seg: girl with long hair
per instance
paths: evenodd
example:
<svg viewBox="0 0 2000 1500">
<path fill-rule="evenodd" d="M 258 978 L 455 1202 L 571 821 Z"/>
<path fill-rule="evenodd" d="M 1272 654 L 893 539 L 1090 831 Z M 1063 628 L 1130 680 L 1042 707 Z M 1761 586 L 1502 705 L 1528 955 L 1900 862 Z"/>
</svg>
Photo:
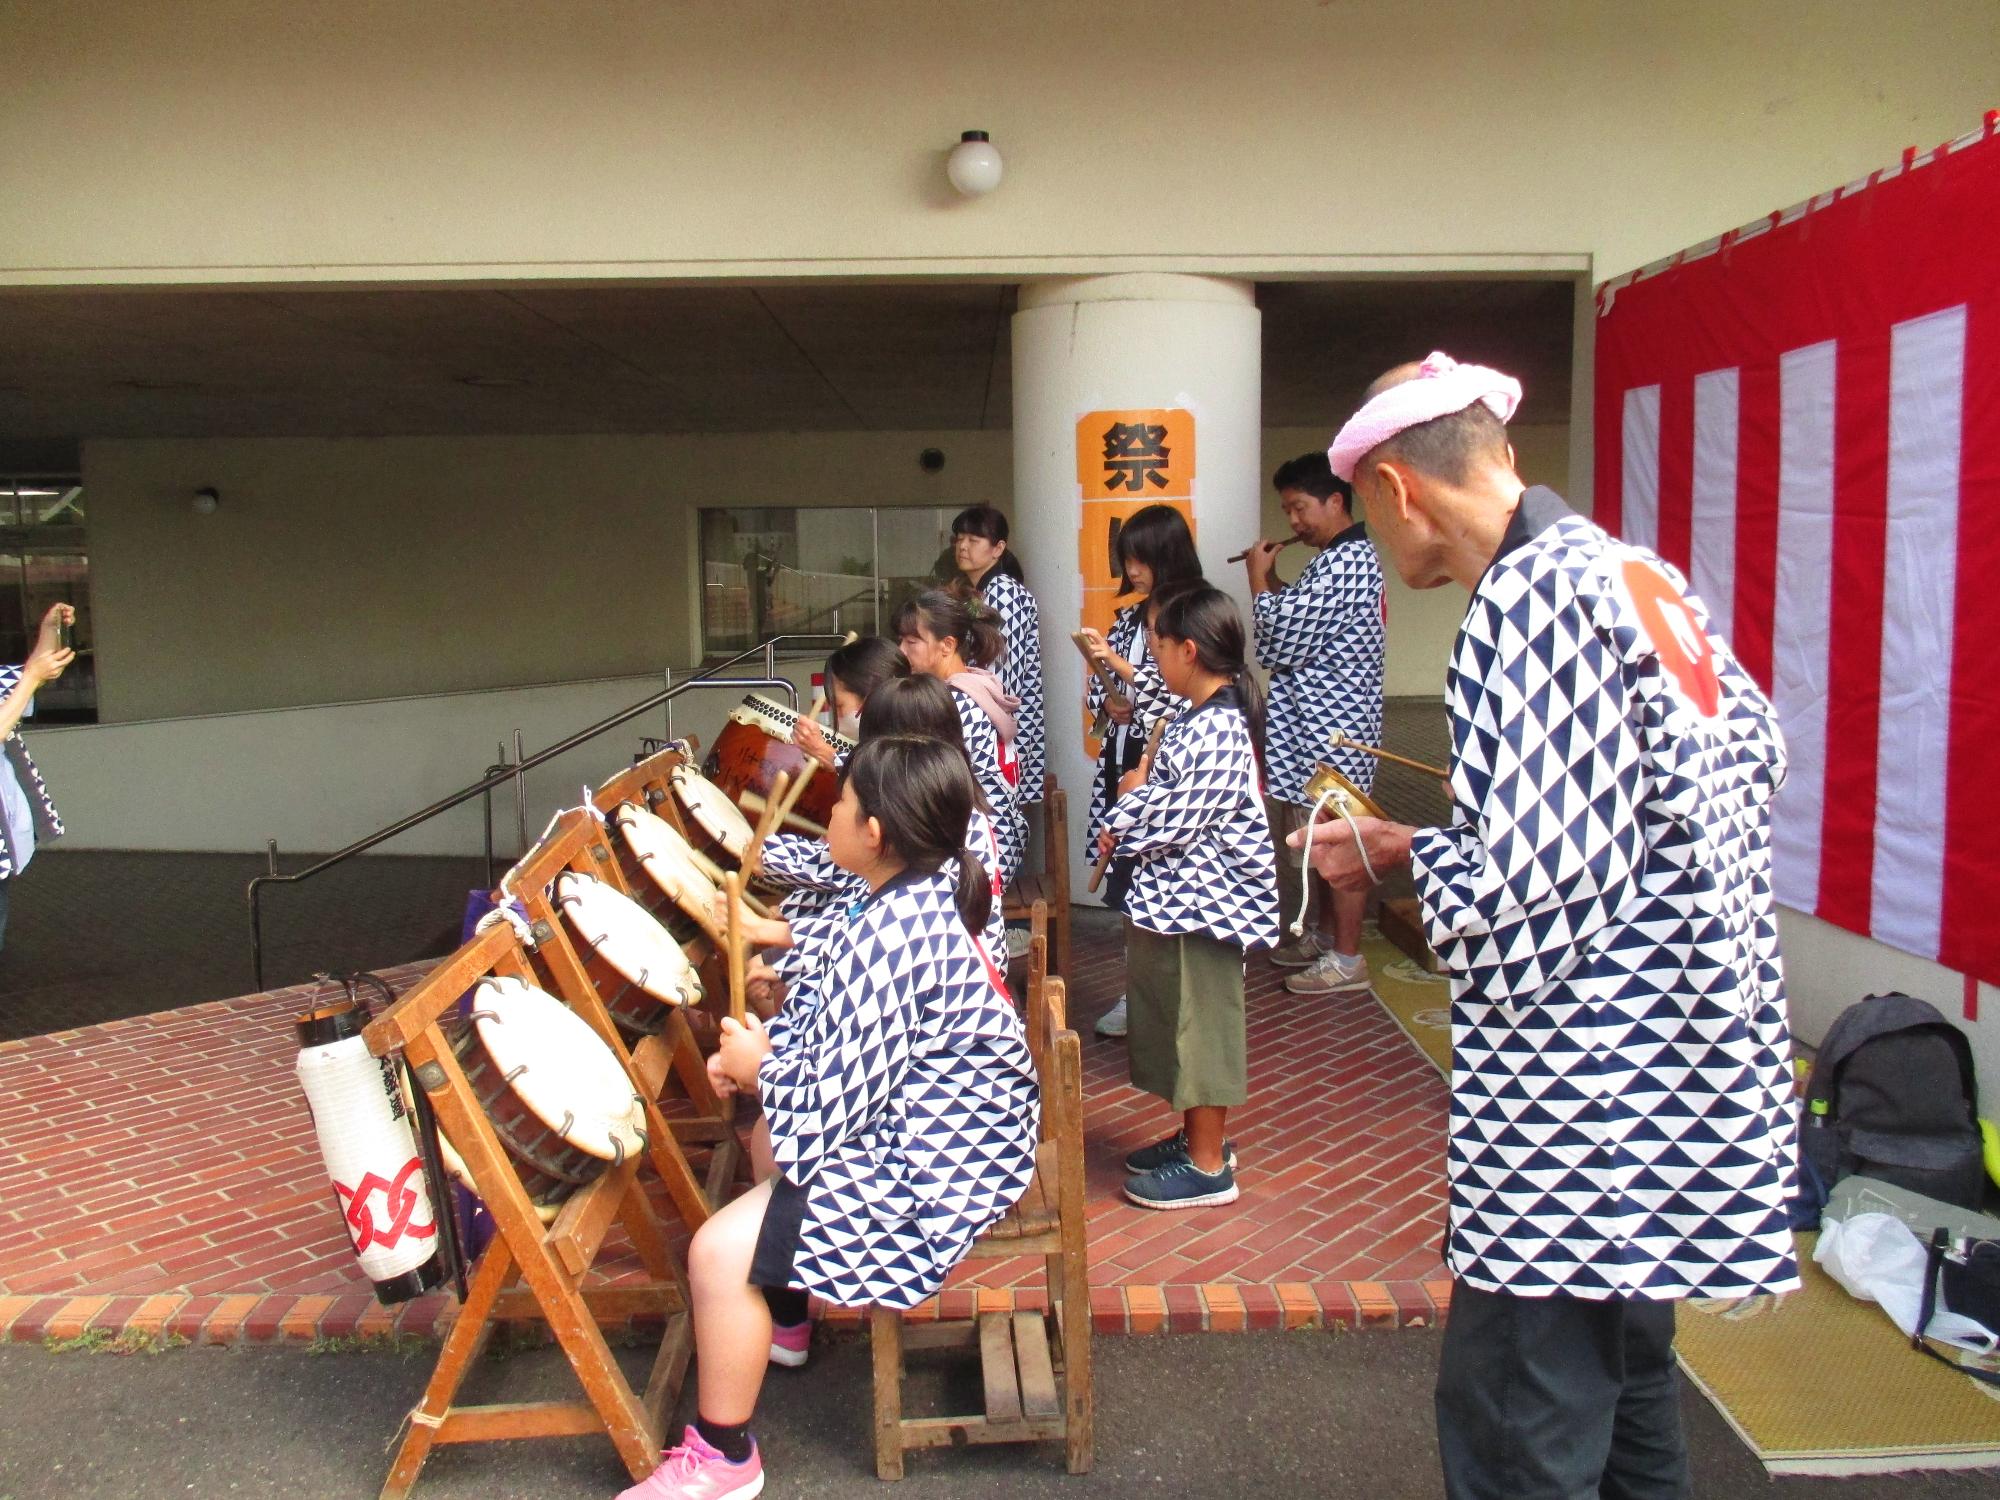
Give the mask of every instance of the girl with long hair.
<svg viewBox="0 0 2000 1500">
<path fill-rule="evenodd" d="M 1018 557 L 1010 548 L 1008 518 L 994 506 L 981 504 L 962 510 L 952 521 L 953 556 L 961 581 L 997 613 L 1004 644 L 996 669 L 1005 689 L 1020 700 L 1015 748 L 1019 766 L 1020 797 L 1023 802 L 1040 802 L 1044 792 L 1046 764 L 1044 693 L 1038 602 L 1027 586 Z"/>
<path fill-rule="evenodd" d="M 926 590 L 899 608 L 894 626 L 899 645 L 914 673 L 938 678 L 950 688 L 959 713 L 966 752 L 979 788 L 996 815 L 1004 883 L 1013 881 L 1026 850 L 1026 821 L 1019 808 L 1018 765 L 1013 749 L 1020 700 L 1007 691 L 991 668 L 1005 647 L 996 613 L 975 596 L 963 598 L 943 590 Z"/>
<path fill-rule="evenodd" d="M 1120 596 L 1137 595 L 1136 601 L 1120 610 L 1108 633 L 1084 629 L 1094 659 L 1108 667 L 1125 684 L 1122 694 L 1107 695 L 1102 681 L 1093 673 L 1086 688 L 1086 711 L 1093 715 L 1103 708 L 1113 723 L 1100 751 L 1097 774 L 1092 781 L 1086 843 L 1097 840 L 1121 778 L 1138 765 L 1153 723 L 1163 714 L 1184 712 L 1187 704 L 1165 687 L 1147 644 L 1146 617 L 1149 598 L 1157 592 L 1203 576 L 1188 525 L 1179 511 L 1163 504 L 1141 508 L 1123 523 L 1113 544 L 1113 561 L 1120 579 Z M 1108 872 L 1104 902 L 1114 910 L 1122 910 L 1132 871 L 1132 860 L 1115 858 Z M 1095 1023 L 1098 1036 L 1119 1037 L 1126 1035 L 1128 1006 L 1123 996 Z"/>
<path fill-rule="evenodd" d="M 1150 1209 L 1184 1209 L 1232 1202 L 1237 1196 L 1235 1152 L 1225 1136 L 1226 1113 L 1248 1097 L 1243 981 L 1246 950 L 1271 946 L 1278 940 L 1276 865 L 1262 789 L 1263 693 L 1245 664 L 1243 623 L 1233 600 L 1218 590 L 1195 581 L 1155 594 L 1150 646 L 1166 687 L 1190 706 L 1169 725 L 1145 780 L 1128 772 L 1098 838 L 1099 852 L 1129 855 L 1136 861 L 1125 908 L 1129 1072 L 1134 1086 L 1161 1097 L 1183 1116 L 1178 1131 L 1127 1156 L 1127 1200 Z"/>
<path fill-rule="evenodd" d="M 802 1320 L 808 1293 L 840 1306 L 910 1308 L 933 1294 L 978 1236 L 1016 1202 L 1032 1178 L 1039 1116 L 1037 1081 L 1019 1015 L 977 933 L 986 920 L 990 883 L 962 841 L 978 793 L 962 755 L 937 739 L 887 734 L 861 744 L 844 768 L 828 835 L 835 859 L 866 887 L 818 984 L 791 996 L 772 1023 L 726 1021 L 708 1073 L 721 1093 L 753 1093 L 761 1105 L 778 1171 L 708 1219 L 692 1240 L 687 1261 L 697 1350 L 697 1417 L 650 1478 L 623 1492 L 619 1500 L 747 1500 L 764 1486 L 763 1462 L 749 1429 L 770 1357 L 774 1321 Z"/>
</svg>

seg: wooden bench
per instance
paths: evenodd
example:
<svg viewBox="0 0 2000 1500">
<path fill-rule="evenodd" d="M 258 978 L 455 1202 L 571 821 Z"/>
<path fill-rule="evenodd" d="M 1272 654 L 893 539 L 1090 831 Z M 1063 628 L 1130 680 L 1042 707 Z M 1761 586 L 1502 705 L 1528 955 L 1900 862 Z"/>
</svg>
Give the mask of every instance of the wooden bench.
<svg viewBox="0 0 2000 1500">
<path fill-rule="evenodd" d="M 1003 894 L 1003 914 L 1007 920 L 1030 920 L 1037 901 L 1045 904 L 1051 925 L 1047 969 L 1058 975 L 1065 974 L 1071 951 L 1071 915 L 1066 796 L 1052 771 L 1046 776 L 1043 806 L 1044 838 L 1044 869 L 1038 872 L 1021 871 Z"/>
<path fill-rule="evenodd" d="M 874 1365 L 875 1448 L 878 1476 L 887 1481 L 903 1477 L 905 1451 L 918 1448 L 1051 1440 L 1063 1440 L 1070 1473 L 1089 1472 L 1094 1454 L 1091 1318 L 1085 1216 L 1080 1040 L 1066 1024 L 1064 981 L 1046 974 L 1047 935 L 1038 929 L 1031 945 L 1026 1022 L 1042 1093 L 1041 1140 L 1034 1179 L 1017 1206 L 976 1241 L 969 1258 L 1043 1257 L 1048 1311 L 992 1312 L 964 1321 L 907 1324 L 896 1310 L 876 1308 L 869 1313 Z M 972 1347 L 980 1352 L 985 1408 L 976 1414 L 908 1417 L 902 1412 L 905 1350 Z"/>
</svg>

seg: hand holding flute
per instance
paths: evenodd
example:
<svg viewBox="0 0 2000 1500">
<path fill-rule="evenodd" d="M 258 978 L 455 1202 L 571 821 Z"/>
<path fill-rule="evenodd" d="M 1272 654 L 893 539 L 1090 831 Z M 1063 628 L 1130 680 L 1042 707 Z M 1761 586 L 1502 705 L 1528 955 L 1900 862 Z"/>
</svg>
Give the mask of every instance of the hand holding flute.
<svg viewBox="0 0 2000 1500">
<path fill-rule="evenodd" d="M 1267 549 L 1273 558 L 1280 551 L 1303 540 L 1296 535 L 1274 543 L 1261 541 L 1235 554 L 1231 555 L 1225 560 L 1230 563 L 1244 561 L 1260 549 Z"/>
</svg>

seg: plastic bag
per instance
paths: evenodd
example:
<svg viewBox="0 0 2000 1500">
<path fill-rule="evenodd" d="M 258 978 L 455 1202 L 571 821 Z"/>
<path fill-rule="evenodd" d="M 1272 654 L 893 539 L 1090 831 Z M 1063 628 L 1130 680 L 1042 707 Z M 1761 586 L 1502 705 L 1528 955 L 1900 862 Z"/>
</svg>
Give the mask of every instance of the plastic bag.
<svg viewBox="0 0 2000 1500">
<path fill-rule="evenodd" d="M 1915 1332 L 1921 1308 L 1929 1252 L 1913 1231 L 1899 1219 L 1886 1213 L 1863 1213 L 1841 1221 L 1826 1221 L 1814 1252 L 1814 1259 L 1855 1298 L 1877 1302 L 1906 1336 Z M 1938 1307 L 1926 1332 L 1927 1336 L 1981 1354 L 1994 1352 L 2000 1340 L 1983 1325 Z"/>
</svg>

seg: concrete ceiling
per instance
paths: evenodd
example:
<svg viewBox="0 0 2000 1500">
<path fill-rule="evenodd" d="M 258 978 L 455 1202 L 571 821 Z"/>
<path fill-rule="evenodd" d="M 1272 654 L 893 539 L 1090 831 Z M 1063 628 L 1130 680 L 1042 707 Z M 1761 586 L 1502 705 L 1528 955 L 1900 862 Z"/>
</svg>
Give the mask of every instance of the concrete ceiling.
<svg viewBox="0 0 2000 1500">
<path fill-rule="evenodd" d="M 0 440 L 124 437 L 971 429 L 1008 427 L 1012 411 L 1008 327 L 1014 288 L 986 284 L 794 285 L 762 287 L 590 287 L 493 289 L 32 292 L 0 295 Z M 1440 347 L 1520 372 L 1530 392 L 1526 420 L 1567 419 L 1571 289 L 1557 282 L 1266 283 L 1258 289 L 1265 316 L 1264 398 L 1266 426 L 1326 426 L 1347 410 L 1362 385 L 1387 365 Z"/>
</svg>

